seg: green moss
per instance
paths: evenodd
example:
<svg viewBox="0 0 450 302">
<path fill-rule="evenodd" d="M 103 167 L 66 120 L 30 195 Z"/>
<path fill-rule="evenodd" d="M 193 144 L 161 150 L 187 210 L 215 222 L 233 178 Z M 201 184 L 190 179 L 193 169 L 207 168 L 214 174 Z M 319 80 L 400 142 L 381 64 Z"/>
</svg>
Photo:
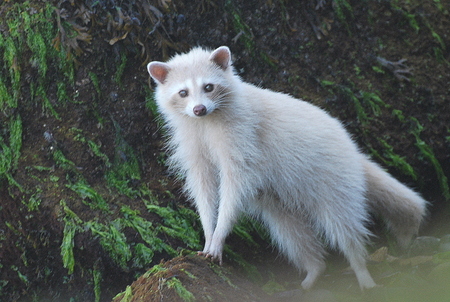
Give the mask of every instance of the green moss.
<svg viewBox="0 0 450 302">
<path fill-rule="evenodd" d="M 195 280 L 199 278 L 185 269 L 180 269 L 180 271 L 184 272 L 190 279 Z"/>
<path fill-rule="evenodd" d="M 62 104 L 66 104 L 69 100 L 70 99 L 68 95 L 67 90 L 66 88 L 67 84 L 63 82 L 57 82 L 57 98 L 59 103 Z"/>
<path fill-rule="evenodd" d="M 66 202 L 64 201 L 66 200 L 62 200 L 61 199 L 60 204 L 63 208 L 64 212 L 66 216 L 65 218 L 73 220 L 74 222 L 78 224 L 82 224 L 83 222 L 76 214 L 75 212 L 74 212 L 68 207 Z"/>
<path fill-rule="evenodd" d="M 146 102 L 146 107 L 154 117 L 158 116 L 159 114 L 158 107 L 155 100 L 153 92 L 150 89 L 147 85 L 144 85 L 144 89 Z"/>
<path fill-rule="evenodd" d="M 123 206 L 121 211 L 124 217 L 121 221 L 124 225 L 131 227 L 138 232 L 142 239 L 154 252 L 158 252 L 165 251 L 172 256 L 176 256 L 177 252 L 169 245 L 159 238 L 157 236 L 160 231 L 159 227 L 155 228 L 151 222 L 147 220 L 140 216 L 138 212 L 133 210 L 126 206 Z M 167 234 L 173 237 L 174 234 Z"/>
<path fill-rule="evenodd" d="M 347 99 L 353 103 L 356 112 L 357 118 L 360 123 L 363 127 L 362 129 L 364 133 L 366 127 L 373 118 L 372 116 L 376 117 L 380 115 L 382 108 L 389 108 L 389 105 L 383 102 L 377 94 L 373 92 L 361 91 L 355 92 L 353 87 L 345 86 L 347 85 L 339 85 L 329 81 L 321 81 L 321 85 L 329 90 L 332 94 L 336 94 Z M 362 134 L 367 135 L 367 132 Z M 351 83 L 352 86 L 355 84 Z"/>
<path fill-rule="evenodd" d="M 151 248 L 146 245 L 142 243 L 139 243 L 134 246 L 133 255 L 133 267 L 138 268 L 142 268 L 146 267 L 149 263 L 152 263 L 155 252 L 153 248 Z"/>
<path fill-rule="evenodd" d="M 22 3 L 15 3 L 5 12 L 1 22 L 8 30 L 1 31 L 4 35 L 0 38 L 0 52 L 3 58 L 3 65 L 0 70 L 0 102 L 1 110 L 5 110 L 5 103 L 12 108 L 16 108 L 21 100 L 21 107 L 27 106 L 34 107 L 40 104 L 44 113 L 59 118 L 54 106 L 49 100 L 49 94 L 54 92 L 50 90 L 50 84 L 48 75 L 51 69 L 52 74 L 60 75 L 64 82 L 73 83 L 73 62 L 64 55 L 64 51 L 57 50 L 53 46 L 53 40 L 57 34 L 54 16 L 54 7 L 49 3 L 44 4 L 43 7 L 34 8 L 32 3 L 26 1 Z M 68 100 L 66 89 L 60 81 L 57 85 L 57 97 L 60 102 Z M 33 79 L 31 84 L 24 85 L 20 70 L 31 70 Z M 27 98 L 26 102 L 19 97 L 26 94 L 26 89 L 30 89 L 31 99 Z M 25 57 L 30 59 L 25 62 Z"/>
<path fill-rule="evenodd" d="M 35 191 L 28 199 L 28 201 L 22 201 L 27 207 L 29 212 L 33 211 L 37 211 L 42 201 L 41 196 L 42 190 L 40 187 L 36 187 Z"/>
<path fill-rule="evenodd" d="M 123 206 L 120 212 L 122 217 L 109 222 L 102 223 L 94 220 L 83 222 L 67 205 L 64 201 L 60 201 L 65 213 L 64 219 L 65 225 L 61 247 L 61 253 L 64 267 L 69 270 L 69 274 L 73 273 L 75 265 L 74 248 L 74 237 L 77 232 L 84 232 L 89 229 L 94 236 L 99 238 L 100 245 L 116 264 L 124 270 L 130 269 L 130 265 L 136 268 L 142 268 L 151 263 L 156 252 L 165 252 L 172 256 L 176 256 L 177 252 L 169 245 L 156 236 L 163 230 L 154 227 L 152 223 L 140 216 L 138 211 L 133 210 L 127 206 Z M 135 243 L 128 240 L 123 232 L 124 227 L 131 228 L 139 234 L 144 243 Z M 167 232 L 170 236 L 174 233 Z M 134 262 L 130 263 L 131 259 Z"/>
<path fill-rule="evenodd" d="M 400 170 L 403 174 L 411 177 L 412 179 L 417 180 L 418 178 L 417 174 L 414 170 L 412 166 L 407 162 L 406 158 L 401 156 L 394 152 L 394 148 L 386 141 L 378 137 L 378 141 L 379 141 L 383 147 L 383 156 L 380 155 L 376 150 L 372 150 L 372 154 L 376 156 L 376 157 L 384 162 L 387 166 L 394 167 Z"/>
<path fill-rule="evenodd" d="M 224 272 L 225 270 L 224 268 L 217 265 L 211 262 L 210 267 L 214 272 L 216 274 L 220 277 L 221 277 L 223 281 L 224 281 L 230 286 L 236 289 L 239 287 L 233 283 L 230 278 L 227 277 Z M 226 250 L 226 247 L 225 248 Z"/>
<path fill-rule="evenodd" d="M 327 81 L 320 81 L 322 87 L 326 88 L 330 93 L 339 95 L 350 100 L 354 105 L 356 112 L 358 120 L 361 124 L 361 125 L 365 126 L 368 124 L 369 120 L 368 114 L 362 105 L 360 100 L 355 93 L 352 88 L 344 85 L 339 85 L 333 82 Z"/>
<path fill-rule="evenodd" d="M 450 61 L 448 61 L 445 57 L 443 49 L 440 47 L 434 47 L 433 50 L 435 57 L 439 63 L 446 63 L 444 64 L 450 65 Z"/>
<path fill-rule="evenodd" d="M 225 3 L 225 8 L 227 12 L 231 15 L 232 21 L 233 26 L 235 31 L 236 37 L 240 37 L 235 41 L 242 40 L 244 45 L 246 49 L 250 51 L 251 54 L 254 54 L 255 44 L 253 37 L 253 34 L 250 27 L 244 21 L 238 8 L 236 4 L 233 0 L 227 0 Z"/>
<path fill-rule="evenodd" d="M 32 66 L 38 68 L 38 73 L 40 77 L 46 77 L 48 69 L 47 62 L 47 46 L 42 36 L 39 32 L 35 32 L 28 35 L 27 38 L 27 43 L 29 47 L 33 54 L 31 58 L 31 62 L 30 62 Z"/>
<path fill-rule="evenodd" d="M 339 21 L 344 25 L 348 32 L 349 34 L 350 32 L 349 24 L 348 20 L 352 20 L 353 18 L 353 10 L 350 4 L 347 0 L 333 0 L 333 8 L 336 15 Z"/>
<path fill-rule="evenodd" d="M 389 108 L 389 107 L 376 93 L 372 92 L 365 91 L 361 91 L 359 92 L 360 98 L 365 105 L 367 107 L 371 109 L 371 113 L 375 116 L 377 117 L 381 115 L 382 108 Z"/>
<path fill-rule="evenodd" d="M 282 292 L 286 291 L 286 288 L 281 284 L 276 281 L 272 278 L 262 287 L 263 291 L 270 295 L 271 295 L 275 293 Z"/>
<path fill-rule="evenodd" d="M 242 217 L 238 222 L 233 229 L 233 233 L 238 236 L 246 242 L 250 247 L 258 248 L 259 244 L 254 240 L 254 236 L 257 235 L 262 239 L 266 241 L 270 241 L 270 238 L 265 227 L 261 223 L 256 220 L 246 217 Z"/>
<path fill-rule="evenodd" d="M 424 128 L 416 118 L 410 116 L 410 120 L 414 123 L 416 127 L 412 131 L 412 133 L 416 139 L 416 145 L 421 152 L 423 156 L 429 160 L 433 166 L 435 170 L 436 174 L 441 190 L 442 194 L 447 201 L 450 201 L 450 192 L 448 180 L 446 176 L 440 163 L 436 157 L 431 146 L 429 146 L 426 142 L 421 139 L 420 134 Z"/>
<path fill-rule="evenodd" d="M 28 286 L 30 283 L 27 276 L 21 273 L 19 269 L 16 266 L 12 266 L 11 269 L 17 272 L 18 277 L 24 284 Z"/>
<path fill-rule="evenodd" d="M 82 130 L 77 128 L 71 128 L 70 131 L 71 132 L 75 134 L 74 139 L 75 141 L 79 141 L 87 144 L 90 150 L 93 154 L 101 159 L 106 167 L 109 168 L 111 167 L 111 163 L 107 155 L 102 152 L 101 150 L 101 146 L 93 141 L 86 138 L 84 135 Z"/>
<path fill-rule="evenodd" d="M 12 96 L 9 92 L 2 78 L 0 78 L 0 108 L 2 112 L 7 113 L 8 109 L 13 108 L 17 108 L 17 99 Z"/>
<path fill-rule="evenodd" d="M 124 270 L 127 270 L 128 268 L 127 262 L 132 258 L 132 253 L 129 245 L 127 242 L 126 237 L 122 231 L 123 226 L 118 219 L 108 224 L 103 224 L 95 221 L 91 221 L 85 224 L 91 231 L 93 235 L 99 237 L 101 246 L 110 256 L 115 263 Z"/>
<path fill-rule="evenodd" d="M 200 248 L 200 238 L 198 232 L 192 227 L 197 217 L 193 211 L 183 209 L 176 211 L 157 206 L 157 198 L 144 184 L 138 185 L 133 184 L 132 180 L 140 176 L 138 162 L 133 150 L 123 138 L 121 129 L 118 124 L 114 122 L 116 127 L 116 152 L 114 161 L 110 161 L 108 157 L 102 152 L 99 145 L 85 136 L 82 130 L 73 127 L 68 131 L 75 141 L 80 142 L 90 149 L 91 153 L 101 159 L 107 168 L 106 181 L 111 188 L 117 188 L 116 193 L 142 198 L 147 205 L 154 205 L 151 212 L 159 214 L 166 224 L 156 227 L 149 221 L 142 217 L 139 211 L 134 210 L 127 206 L 120 207 L 120 211 L 113 211 L 107 199 L 90 185 L 77 168 L 75 163 L 67 159 L 56 143 L 52 144 L 51 149 L 56 165 L 66 171 L 68 184 L 65 185 L 79 196 L 85 204 L 94 210 L 98 210 L 116 215 L 116 219 L 112 221 L 99 221 L 95 220 L 85 221 L 71 220 L 67 218 L 65 237 L 63 238 L 62 255 L 65 255 L 64 264 L 72 274 L 75 263 L 71 238 L 79 231 L 90 231 L 93 236 L 97 237 L 103 249 L 120 268 L 127 270 L 134 268 L 143 268 L 152 262 L 156 253 L 167 253 L 172 256 L 177 256 L 177 251 L 158 236 L 163 235 L 184 241 L 189 247 Z M 129 228 L 135 231 L 140 238 L 137 242 L 126 237 L 123 228 Z M 67 217 L 77 217 L 72 211 L 72 215 L 66 214 Z M 110 195 L 115 193 L 109 190 Z M 69 213 L 67 205 L 66 213 Z"/>
<path fill-rule="evenodd" d="M 385 74 L 384 68 L 383 70 L 381 67 L 377 66 L 372 66 L 372 70 L 376 72 L 377 73 L 381 74 Z"/>
<path fill-rule="evenodd" d="M 199 232 L 193 226 L 196 222 L 198 218 L 194 211 L 188 208 L 180 207 L 175 210 L 169 207 L 162 207 L 147 203 L 146 206 L 149 211 L 158 214 L 163 219 L 163 223 L 159 225 L 155 228 L 158 232 L 162 232 L 173 238 L 179 239 L 183 242 L 190 248 L 198 251 L 201 247 Z"/>
<path fill-rule="evenodd" d="M 196 301 L 196 299 L 194 295 L 184 287 L 180 280 L 175 277 L 166 280 L 167 287 L 169 288 L 173 288 L 180 298 L 184 301 L 189 302 Z"/>
<path fill-rule="evenodd" d="M 22 121 L 20 115 L 16 115 L 11 118 L 9 125 L 10 136 L 9 139 L 9 148 L 11 149 L 11 153 L 12 169 L 17 169 L 18 163 L 20 157 L 20 153 L 22 146 L 22 131 L 23 133 L 22 125 Z"/>
<path fill-rule="evenodd" d="M 231 259 L 237 263 L 246 273 L 248 278 L 254 282 L 259 283 L 263 280 L 262 276 L 256 266 L 253 265 L 248 262 L 239 254 L 234 252 L 226 245 L 224 249 L 224 250 L 228 256 L 229 255 Z"/>
<path fill-rule="evenodd" d="M 433 38 L 435 38 L 435 39 L 442 49 L 445 50 L 446 48 L 445 42 L 444 41 L 439 34 L 435 32 L 431 25 L 428 23 L 427 25 L 431 32 Z"/>
<path fill-rule="evenodd" d="M 100 86 L 98 78 L 96 74 L 92 72 L 90 72 L 88 73 L 92 83 L 96 91 L 99 98 L 101 98 L 102 93 L 101 92 Z"/>
<path fill-rule="evenodd" d="M 102 274 L 101 270 L 97 269 L 94 268 L 92 272 L 94 288 L 95 302 L 99 302 L 101 299 L 101 290 Z"/>
<path fill-rule="evenodd" d="M 15 169 L 16 170 L 18 165 L 18 161 L 20 157 L 20 153 L 22 145 L 22 122 L 20 117 L 17 113 L 10 118 L 9 122 L 6 127 L 9 132 L 9 136 L 6 141 L 0 134 L 0 148 L 2 152 L 0 152 L 0 178 L 6 178 L 11 186 L 14 186 L 22 190 L 21 185 L 16 182 L 12 175 Z"/>
<path fill-rule="evenodd" d="M 75 223 L 71 220 L 66 220 L 63 233 L 63 238 L 61 246 L 61 254 L 63 262 L 63 266 L 68 269 L 68 273 L 71 274 L 73 273 L 75 264 L 75 260 L 73 251 L 74 245 L 74 238 L 77 227 Z"/>
<path fill-rule="evenodd" d="M 38 85 L 36 89 L 32 89 L 32 99 L 36 102 L 40 102 L 42 105 L 42 112 L 48 116 L 53 115 L 56 119 L 61 120 L 53 105 L 51 103 L 47 95 L 46 89 L 42 83 Z"/>
<path fill-rule="evenodd" d="M 132 147 L 127 143 L 122 134 L 122 130 L 118 123 L 113 120 L 113 122 L 115 129 L 115 154 L 113 163 L 106 173 L 107 182 L 109 186 L 117 189 L 119 193 L 123 194 L 130 197 L 134 197 L 139 196 L 139 191 L 132 185 L 141 179 L 139 162 Z"/>
<path fill-rule="evenodd" d="M 420 137 L 423 127 L 416 118 L 405 116 L 401 110 L 391 108 L 391 106 L 385 103 L 376 93 L 361 91 L 357 94 L 354 93 L 352 88 L 327 81 L 321 81 L 322 86 L 328 89 L 331 93 L 340 95 L 345 97 L 352 101 L 355 107 L 358 119 L 363 127 L 376 117 L 381 115 L 383 109 L 391 109 L 393 116 L 397 117 L 400 122 L 406 124 L 413 123 L 414 127 L 411 131 L 416 140 L 416 144 L 424 158 L 426 158 L 434 167 L 440 186 L 442 194 L 446 200 L 450 200 L 450 194 L 448 180 L 441 165 L 435 155 L 431 147 L 423 141 Z M 419 178 L 411 165 L 407 162 L 406 158 L 401 156 L 395 152 L 393 148 L 386 139 L 376 138 L 382 147 L 382 152 L 378 151 L 371 148 L 371 153 L 390 167 L 393 167 L 415 180 Z M 363 136 L 370 135 L 363 128 Z"/>
<path fill-rule="evenodd" d="M 62 74 L 62 77 L 67 86 L 72 86 L 72 88 L 75 84 L 75 67 L 74 60 L 69 58 L 68 54 L 64 48 L 61 48 L 56 54 L 57 67 L 58 71 Z"/>
<path fill-rule="evenodd" d="M 116 70 L 114 77 L 115 82 L 122 88 L 122 81 L 121 81 L 126 65 L 127 61 L 127 57 L 125 52 L 123 52 L 120 57 L 120 62 Z"/>
<path fill-rule="evenodd" d="M 446 49 L 445 43 L 441 36 L 437 33 L 431 24 L 429 20 L 427 15 L 423 14 L 414 13 L 410 13 L 408 10 L 403 7 L 399 1 L 393 1 L 392 6 L 398 11 L 400 11 L 408 22 L 410 26 L 414 29 L 416 33 L 419 33 L 420 27 L 419 23 L 417 20 L 418 18 L 421 22 L 420 23 L 425 25 L 425 27 L 429 29 L 431 35 L 439 45 L 442 50 Z M 434 1 L 438 8 L 441 10 L 442 6 L 439 1 Z"/>
<path fill-rule="evenodd" d="M 92 140 L 88 140 L 87 143 L 90 149 L 93 153 L 93 154 L 101 159 L 106 167 L 109 168 L 111 167 L 111 164 L 107 155 L 102 152 L 101 153 L 100 146 L 93 141 Z"/>
<path fill-rule="evenodd" d="M 20 72 L 20 68 L 19 61 L 20 55 L 17 43 L 13 39 L 11 36 L 7 36 L 3 43 L 3 51 L 4 65 L 4 69 L 9 70 L 9 80 L 11 84 L 13 99 L 14 97 L 15 106 L 12 106 L 14 109 L 17 105 L 18 99 L 20 92 L 20 78 L 21 80 Z"/>
<path fill-rule="evenodd" d="M 91 208 L 95 210 L 99 210 L 103 211 L 107 213 L 111 213 L 108 203 L 105 200 L 97 191 L 90 186 L 83 180 L 79 180 L 77 183 L 65 185 L 69 188 L 81 196 L 83 203 L 87 205 Z"/>
<path fill-rule="evenodd" d="M 410 26 L 414 29 L 416 33 L 418 33 L 420 29 L 419 23 L 417 22 L 416 17 L 414 14 L 411 14 L 406 11 L 405 11 L 399 7 L 396 8 L 401 11 L 403 14 L 403 15 L 407 20 Z"/>
<path fill-rule="evenodd" d="M 131 286 L 127 286 L 125 291 L 120 293 L 116 295 L 113 299 L 114 300 L 121 296 L 122 296 L 120 302 L 128 302 L 132 300 L 133 296 L 132 290 Z"/>
<path fill-rule="evenodd" d="M 155 265 L 143 275 L 144 278 L 148 278 L 152 275 L 157 273 L 166 271 L 168 269 L 163 266 L 164 265 L 158 264 L 156 265 Z"/>
<path fill-rule="evenodd" d="M 63 233 L 63 237 L 60 249 L 60 253 L 62 257 L 63 267 L 68 269 L 68 273 L 71 274 L 74 272 L 75 263 L 74 250 L 74 238 L 77 231 L 81 231 L 80 225 L 82 221 L 67 205 L 63 199 L 60 203 L 63 208 L 65 213 L 64 222 L 65 224 Z"/>
<path fill-rule="evenodd" d="M 76 171 L 76 166 L 73 162 L 66 158 L 62 151 L 58 148 L 54 147 L 56 149 L 53 149 L 53 158 L 57 166 L 58 166 L 68 171 Z"/>
</svg>

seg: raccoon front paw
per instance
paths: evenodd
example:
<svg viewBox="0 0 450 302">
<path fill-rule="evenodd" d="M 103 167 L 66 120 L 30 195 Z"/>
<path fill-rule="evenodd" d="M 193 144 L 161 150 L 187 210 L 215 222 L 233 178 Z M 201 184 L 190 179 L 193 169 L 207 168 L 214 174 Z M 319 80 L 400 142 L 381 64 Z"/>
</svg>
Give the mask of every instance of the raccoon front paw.
<svg viewBox="0 0 450 302">
<path fill-rule="evenodd" d="M 204 250 L 202 251 L 197 251 L 197 255 L 199 256 L 203 256 L 207 258 L 208 258 L 209 253 L 207 253 L 209 252 Z"/>
<path fill-rule="evenodd" d="M 196 255 L 203 256 L 206 258 L 210 258 L 213 262 L 217 262 L 216 261 L 221 265 L 223 264 L 222 257 L 222 253 L 221 253 L 218 255 L 214 255 L 210 253 L 206 253 L 202 251 L 198 251 Z"/>
<path fill-rule="evenodd" d="M 222 265 L 223 263 L 222 258 L 222 254 L 216 256 L 212 256 L 214 255 L 207 253 L 202 252 L 204 251 L 198 251 L 197 254 L 199 256 L 205 256 L 205 258 L 211 258 L 211 259 L 214 263 L 215 261 L 219 262 L 219 265 Z"/>
<path fill-rule="evenodd" d="M 214 254 L 208 253 L 206 256 L 206 258 L 212 258 L 210 259 L 214 262 L 218 262 L 221 266 L 223 265 L 222 254 L 223 253 L 218 254 Z"/>
<path fill-rule="evenodd" d="M 221 265 L 223 264 L 222 255 L 223 246 L 209 246 L 211 247 L 207 250 L 199 251 L 196 253 L 201 256 L 205 256 L 206 258 L 210 258 L 212 261 L 217 262 Z"/>
<path fill-rule="evenodd" d="M 197 255 L 202 256 L 207 256 L 209 252 L 209 248 L 211 244 L 211 240 L 206 240 L 205 243 L 204 247 L 202 251 L 198 251 L 197 254 Z"/>
</svg>

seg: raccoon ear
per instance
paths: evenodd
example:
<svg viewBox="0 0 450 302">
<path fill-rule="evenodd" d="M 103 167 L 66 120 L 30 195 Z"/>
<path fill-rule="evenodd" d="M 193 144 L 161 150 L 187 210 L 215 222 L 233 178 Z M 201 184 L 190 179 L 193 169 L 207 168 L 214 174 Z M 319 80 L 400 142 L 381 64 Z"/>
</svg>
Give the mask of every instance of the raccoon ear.
<svg viewBox="0 0 450 302">
<path fill-rule="evenodd" d="M 226 70 L 231 64 L 231 53 L 228 47 L 226 46 L 221 46 L 212 52 L 210 56 L 210 60 L 217 64 L 221 69 Z"/>
<path fill-rule="evenodd" d="M 146 66 L 150 75 L 157 83 L 162 84 L 164 83 L 170 70 L 170 68 L 166 63 L 155 61 L 151 62 Z"/>
</svg>

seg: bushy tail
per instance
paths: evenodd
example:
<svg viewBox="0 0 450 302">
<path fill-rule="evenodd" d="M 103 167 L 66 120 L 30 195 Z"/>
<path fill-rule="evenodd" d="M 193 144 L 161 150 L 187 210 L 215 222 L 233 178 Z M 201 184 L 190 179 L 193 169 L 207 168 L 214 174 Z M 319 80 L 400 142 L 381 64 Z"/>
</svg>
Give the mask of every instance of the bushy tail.
<svg viewBox="0 0 450 302">
<path fill-rule="evenodd" d="M 379 166 L 369 160 L 365 160 L 364 165 L 367 182 L 367 197 L 369 205 L 372 211 L 380 215 L 390 230 L 397 238 L 398 244 L 403 248 L 408 247 L 413 236 L 417 235 L 419 227 L 426 213 L 427 202 L 411 189 L 401 183 L 386 172 Z"/>
</svg>

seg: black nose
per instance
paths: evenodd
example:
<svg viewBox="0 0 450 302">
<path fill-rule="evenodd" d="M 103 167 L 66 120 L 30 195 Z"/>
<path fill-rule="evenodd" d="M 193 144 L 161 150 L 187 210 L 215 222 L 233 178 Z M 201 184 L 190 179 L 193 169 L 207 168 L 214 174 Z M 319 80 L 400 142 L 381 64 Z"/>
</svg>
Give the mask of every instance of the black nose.
<svg viewBox="0 0 450 302">
<path fill-rule="evenodd" d="M 202 116 L 206 115 L 207 111 L 206 107 L 203 105 L 196 105 L 193 109 L 194 114 L 197 116 Z"/>
</svg>

